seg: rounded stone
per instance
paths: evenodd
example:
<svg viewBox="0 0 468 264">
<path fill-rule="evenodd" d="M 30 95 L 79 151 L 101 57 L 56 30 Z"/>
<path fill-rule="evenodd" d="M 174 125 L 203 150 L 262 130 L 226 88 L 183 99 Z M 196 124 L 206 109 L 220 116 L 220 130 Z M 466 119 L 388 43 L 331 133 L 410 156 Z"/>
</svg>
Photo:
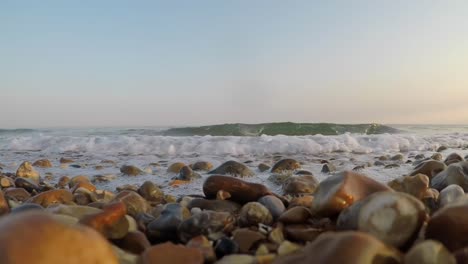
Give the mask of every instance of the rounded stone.
<svg viewBox="0 0 468 264">
<path fill-rule="evenodd" d="M 142 197 L 154 205 L 160 203 L 164 201 L 164 194 L 162 190 L 152 182 L 150 181 L 146 181 L 139 187 L 138 192 Z"/>
<path fill-rule="evenodd" d="M 412 195 L 418 199 L 422 199 L 426 194 L 429 187 L 429 177 L 423 174 L 417 174 L 412 176 L 404 176 L 391 181 L 388 184 L 393 190 L 406 193 Z"/>
<path fill-rule="evenodd" d="M 386 245 L 372 236 L 361 232 L 350 231 L 346 232 L 328 232 L 324 233 L 308 244 L 304 248 L 297 253 L 276 259 L 274 264 L 280 264 L 295 263 L 299 264 L 306 263 L 345 263 L 350 264 L 373 263 L 400 263 L 402 258 L 401 253 L 397 250 Z"/>
<path fill-rule="evenodd" d="M 8 200 L 12 200 L 20 202 L 24 202 L 25 201 L 31 197 L 30 193 L 28 192 L 23 188 L 9 188 L 4 191 L 5 192 L 5 196 Z"/>
<path fill-rule="evenodd" d="M 30 179 L 36 183 L 36 184 L 39 183 L 40 179 L 40 174 L 32 167 L 31 163 L 27 162 L 23 162 L 18 168 L 16 172 L 16 177 L 26 178 Z"/>
<path fill-rule="evenodd" d="M 312 175 L 300 175 L 298 176 L 294 176 L 287 179 L 284 183 L 282 187 L 283 191 L 285 195 L 290 195 L 294 196 L 299 195 L 310 194 L 314 193 L 319 184 L 318 180 Z"/>
<path fill-rule="evenodd" d="M 273 218 L 270 212 L 266 207 L 261 204 L 257 202 L 249 202 L 243 206 L 239 214 L 239 222 L 240 226 L 255 226 L 261 223 L 262 224 L 269 225 L 273 222 Z"/>
<path fill-rule="evenodd" d="M 279 217 L 278 221 L 279 221 L 286 224 L 301 224 L 306 222 L 312 215 L 309 209 L 305 207 L 301 206 L 296 206 L 286 211 Z"/>
<path fill-rule="evenodd" d="M 403 262 L 406 263 L 431 264 L 455 264 L 457 263 L 455 258 L 440 242 L 432 240 L 426 240 L 419 243 L 412 247 L 404 257 Z"/>
<path fill-rule="evenodd" d="M 270 212 L 273 218 L 273 219 L 277 219 L 285 210 L 285 207 L 282 201 L 276 197 L 272 195 L 267 195 L 262 197 L 257 201 L 261 204 L 267 208 Z"/>
<path fill-rule="evenodd" d="M 123 191 L 119 193 L 118 193 L 112 201 L 122 201 L 125 205 L 127 209 L 127 213 L 131 216 L 135 217 L 140 213 L 146 213 L 150 208 L 150 207 L 147 201 L 137 193 L 133 191 Z"/>
<path fill-rule="evenodd" d="M 203 185 L 203 191 L 207 199 L 214 199 L 217 195 L 220 190 L 230 193 L 230 200 L 243 204 L 249 202 L 256 201 L 263 196 L 271 194 L 270 190 L 262 184 L 254 183 L 247 182 L 237 178 L 226 176 L 213 175 L 206 179 Z"/>
<path fill-rule="evenodd" d="M 444 161 L 445 164 L 448 165 L 459 162 L 464 161 L 464 158 L 460 155 L 457 153 L 452 153 L 448 155 Z"/>
<path fill-rule="evenodd" d="M 89 228 L 81 226 L 74 227 L 62 223 L 56 220 L 51 216 L 43 213 L 35 212 L 26 212 L 24 213 L 16 214 L 0 219 L 0 252 L 3 264 L 31 263 L 40 264 L 49 264 L 70 263 L 91 263 L 114 264 L 118 263 L 117 259 L 110 245 L 100 234 Z M 27 254 L 25 254 L 25 248 L 27 248 Z"/>
<path fill-rule="evenodd" d="M 468 247 L 468 242 L 466 238 L 468 235 L 468 225 L 466 224 L 468 221 L 468 204 L 462 204 L 460 205 L 455 205 L 447 206 L 435 212 L 428 222 L 425 237 L 428 239 L 433 239 L 443 243 L 451 252 Z"/>
<path fill-rule="evenodd" d="M 321 182 L 314 193 L 314 199 L 312 203 L 312 212 L 325 216 L 333 216 L 339 214 L 340 212 L 354 203 L 365 198 L 375 192 L 386 191 L 391 189 L 387 186 L 382 184 L 364 175 L 348 171 L 347 171 L 331 176 Z"/>
<path fill-rule="evenodd" d="M 264 163 L 260 163 L 257 167 L 259 168 L 257 169 L 261 172 L 264 172 L 270 169 L 270 166 Z"/>
<path fill-rule="evenodd" d="M 184 181 L 191 181 L 195 179 L 201 178 L 201 176 L 197 173 L 192 170 L 189 166 L 185 166 L 181 168 L 179 173 L 176 179 Z"/>
<path fill-rule="evenodd" d="M 440 172 L 446 169 L 447 166 L 442 162 L 434 160 L 430 160 L 422 162 L 420 164 L 416 166 L 412 172 L 411 171 L 410 176 L 412 176 L 420 173 L 425 175 L 428 176 L 430 180 L 436 175 Z"/>
<path fill-rule="evenodd" d="M 450 184 L 452 185 L 449 185 L 441 191 L 439 195 L 438 204 L 440 208 L 444 207 L 465 196 L 465 193 L 462 187 L 458 186 L 460 185 Z"/>
<path fill-rule="evenodd" d="M 52 167 L 52 163 L 47 159 L 41 159 L 36 161 L 31 165 L 35 167 L 46 168 L 50 168 Z"/>
<path fill-rule="evenodd" d="M 254 172 L 250 170 L 247 166 L 241 163 L 236 161 L 231 160 L 222 164 L 213 170 L 207 173 L 210 174 L 214 174 L 227 175 L 243 177 L 249 177 L 254 176 Z"/>
<path fill-rule="evenodd" d="M 181 162 L 177 162 L 172 164 L 167 168 L 167 172 L 170 173 L 175 173 L 175 174 L 179 173 L 182 168 L 182 167 L 187 166 L 183 163 Z"/>
<path fill-rule="evenodd" d="M 440 191 L 449 185 L 453 184 L 460 185 L 466 193 L 468 190 L 468 164 L 467 160 L 462 162 L 454 163 L 449 165 L 446 169 L 442 171 L 433 177 L 431 181 L 431 187 L 436 189 Z"/>
<path fill-rule="evenodd" d="M 424 204 L 419 200 L 410 195 L 399 192 L 378 192 L 367 197 L 359 202 L 354 204 L 343 211 L 337 220 L 337 224 L 340 229 L 352 229 L 362 231 L 371 234 L 385 243 L 397 247 L 401 247 L 406 245 L 414 239 L 426 219 L 426 216 Z"/>
<path fill-rule="evenodd" d="M 38 205 L 40 205 L 44 207 L 47 207 L 51 205 L 58 204 L 72 204 L 73 202 L 73 195 L 70 191 L 62 189 L 57 189 L 59 190 L 52 190 L 40 193 L 37 195 L 32 197 L 25 202 L 40 204 Z"/>
<path fill-rule="evenodd" d="M 70 189 L 72 189 L 77 183 L 82 182 L 90 182 L 90 180 L 88 176 L 84 175 L 78 175 L 71 178 L 68 183 Z"/>
<path fill-rule="evenodd" d="M 280 173 L 286 171 L 293 171 L 300 168 L 301 167 L 300 163 L 293 159 L 282 159 L 275 163 L 271 169 L 271 172 L 274 173 Z"/>
<path fill-rule="evenodd" d="M 195 171 L 209 171 L 213 168 L 213 164 L 209 162 L 205 161 L 198 161 L 191 165 L 191 168 Z"/>
<path fill-rule="evenodd" d="M 27 191 L 30 193 L 36 192 L 36 193 L 40 191 L 40 187 L 38 186 L 36 182 L 28 178 L 22 178 L 18 177 L 20 178 L 16 178 L 14 182 L 16 187 L 25 189 Z"/>
<path fill-rule="evenodd" d="M 144 173 L 142 170 L 135 166 L 131 165 L 124 165 L 120 168 L 120 172 L 125 175 L 130 176 L 136 176 L 140 175 Z"/>
</svg>

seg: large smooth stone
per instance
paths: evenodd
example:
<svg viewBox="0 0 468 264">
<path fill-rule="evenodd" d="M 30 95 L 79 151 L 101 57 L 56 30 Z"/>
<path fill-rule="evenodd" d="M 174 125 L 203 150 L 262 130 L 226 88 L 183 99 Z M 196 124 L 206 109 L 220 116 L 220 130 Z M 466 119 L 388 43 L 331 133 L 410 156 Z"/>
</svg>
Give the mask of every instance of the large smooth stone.
<svg viewBox="0 0 468 264">
<path fill-rule="evenodd" d="M 324 216 L 333 216 L 339 214 L 340 212 L 354 203 L 365 198 L 375 192 L 391 190 L 389 187 L 374 180 L 364 175 L 348 171 L 346 171 L 341 173 L 331 176 L 321 182 L 314 193 L 314 199 L 312 203 L 312 213 Z"/>
<path fill-rule="evenodd" d="M 62 189 L 57 189 L 59 190 L 52 190 L 40 193 L 37 195 L 32 197 L 25 202 L 31 203 L 35 203 L 45 207 L 56 204 L 72 204 L 73 202 L 73 195 L 70 191 Z"/>
<path fill-rule="evenodd" d="M 36 184 L 39 183 L 40 179 L 40 175 L 39 172 L 36 171 L 30 163 L 26 161 L 27 162 L 23 162 L 18 168 L 16 172 L 16 177 L 27 178 L 33 180 Z"/>
<path fill-rule="evenodd" d="M 301 168 L 301 166 L 299 162 L 293 159 L 282 159 L 275 163 L 271 169 L 271 172 L 274 173 L 280 173 L 286 171 L 292 171 Z"/>
<path fill-rule="evenodd" d="M 394 264 L 401 263 L 401 253 L 397 250 L 386 245 L 372 236 L 362 232 L 350 231 L 346 232 L 328 232 L 321 235 L 312 242 L 308 244 L 301 250 L 297 253 L 275 259 L 274 264 L 287 264 L 292 263 L 297 264 L 324 263 L 360 264 L 365 263 Z"/>
<path fill-rule="evenodd" d="M 160 263 L 183 264 L 203 264 L 204 260 L 202 253 L 198 250 L 193 248 L 187 247 L 180 245 L 175 245 L 169 242 L 165 243 L 159 244 L 146 249 L 142 254 L 140 260 L 138 264 L 156 264 Z"/>
<path fill-rule="evenodd" d="M 436 189 L 440 191 L 449 185 L 454 184 L 461 186 L 466 193 L 468 190 L 468 161 L 463 161 L 465 162 L 454 163 L 450 165 L 443 171 L 434 176 L 431 181 L 431 187 Z"/>
<path fill-rule="evenodd" d="M 437 174 L 442 171 L 445 170 L 447 166 L 442 162 L 434 160 L 427 160 L 429 161 L 420 162 L 422 163 L 418 164 L 410 174 L 410 176 L 412 176 L 420 173 L 425 175 L 428 176 L 430 180 Z"/>
<path fill-rule="evenodd" d="M 237 178 L 226 176 L 213 175 L 206 179 L 203 185 L 203 191 L 205 195 L 208 199 L 214 199 L 219 191 L 222 190 L 230 194 L 230 200 L 243 204 L 249 202 L 256 201 L 263 196 L 271 194 L 270 190 L 262 184 L 246 182 Z"/>
<path fill-rule="evenodd" d="M 401 247 L 407 245 L 411 240 L 415 238 L 426 218 L 426 214 L 424 204 L 413 196 L 400 192 L 380 192 L 373 194 L 342 211 L 337 221 L 338 228 L 346 230 L 357 230 L 369 233 L 383 242 L 394 247 Z"/>
<path fill-rule="evenodd" d="M 463 189 L 463 188 L 458 185 L 453 184 L 448 186 L 441 191 L 439 195 L 438 204 L 440 208 L 444 207 L 456 201 L 466 195 Z"/>
<path fill-rule="evenodd" d="M 215 169 L 207 173 L 210 174 L 230 175 L 234 176 L 247 177 L 254 176 L 254 172 L 251 170 L 245 165 L 236 161 L 231 160 L 222 164 Z"/>
<path fill-rule="evenodd" d="M 412 195 L 418 199 L 425 197 L 429 187 L 429 177 L 423 174 L 418 174 L 411 176 L 404 176 L 391 181 L 388 184 L 393 190 L 406 193 Z"/>
<path fill-rule="evenodd" d="M 239 214 L 239 222 L 240 226 L 256 226 L 259 224 L 271 225 L 273 221 L 273 218 L 270 212 L 266 207 L 261 204 L 257 202 L 249 202 L 243 206 Z"/>
<path fill-rule="evenodd" d="M 468 224 L 468 204 L 446 206 L 433 214 L 427 225 L 425 237 L 428 239 L 433 239 L 441 242 L 452 252 L 468 246 Z"/>
<path fill-rule="evenodd" d="M 290 195 L 294 196 L 298 195 L 311 194 L 315 191 L 319 184 L 318 180 L 312 175 L 300 175 L 298 176 L 294 176 L 287 179 L 284 183 L 282 187 L 284 195 Z"/>
<path fill-rule="evenodd" d="M 426 240 L 419 243 L 412 247 L 408 253 L 404 257 L 404 263 L 432 264 L 457 264 L 455 257 L 444 247 L 444 245 L 437 241 L 431 240 Z"/>
<path fill-rule="evenodd" d="M 273 217 L 273 219 L 277 219 L 285 210 L 285 207 L 283 202 L 278 198 L 272 195 L 266 195 L 259 199 L 258 202 L 267 208 L 270 212 Z"/>
<path fill-rule="evenodd" d="M 0 248 L 1 264 L 8 264 L 30 263 L 39 264 L 56 264 L 69 263 L 73 264 L 88 263 L 117 264 L 118 262 L 110 244 L 98 233 L 90 228 L 82 226 L 71 226 L 62 223 L 56 220 L 50 215 L 44 213 L 34 212 L 25 212 L 6 217 L 0 218 Z"/>
</svg>

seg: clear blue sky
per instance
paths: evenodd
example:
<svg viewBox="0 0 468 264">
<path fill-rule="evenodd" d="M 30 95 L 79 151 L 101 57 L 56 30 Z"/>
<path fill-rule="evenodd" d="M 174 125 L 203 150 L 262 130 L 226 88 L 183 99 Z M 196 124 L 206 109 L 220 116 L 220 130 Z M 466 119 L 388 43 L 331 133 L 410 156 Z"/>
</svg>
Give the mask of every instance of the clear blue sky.
<svg viewBox="0 0 468 264">
<path fill-rule="evenodd" d="M 257 122 L 284 121 L 357 123 L 362 122 L 403 123 L 468 123 L 468 1 L 462 1 L 267 1 L 52 1 L 4 1 L 0 1 L 0 127 L 103 126 L 146 126 L 191 125 L 233 122 Z"/>
</svg>

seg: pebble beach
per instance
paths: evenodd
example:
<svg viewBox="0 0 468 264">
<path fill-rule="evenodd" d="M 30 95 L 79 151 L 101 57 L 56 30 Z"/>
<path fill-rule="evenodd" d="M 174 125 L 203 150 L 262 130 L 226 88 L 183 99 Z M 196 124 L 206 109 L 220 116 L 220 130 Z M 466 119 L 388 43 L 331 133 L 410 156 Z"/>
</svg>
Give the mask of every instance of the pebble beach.
<svg viewBox="0 0 468 264">
<path fill-rule="evenodd" d="M 263 137 L 241 138 L 204 137 L 212 144 L 197 144 L 198 153 L 187 152 L 187 143 L 183 153 L 178 153 L 177 140 L 193 141 L 201 138 L 170 138 L 173 142 L 166 152 L 154 153 L 150 145 L 148 152 L 136 154 L 131 152 L 111 155 L 94 147 L 94 153 L 75 144 L 76 149 L 52 152 L 52 146 L 34 150 L 14 149 L 12 142 L 40 140 L 40 136 L 4 136 L 1 154 L 0 190 L 0 254 L 3 263 L 61 263 L 65 259 L 70 263 L 360 263 L 463 263 L 468 262 L 465 221 L 468 217 L 468 204 L 465 192 L 468 188 L 468 157 L 463 134 L 431 135 L 444 141 L 425 141 L 424 145 L 400 144 L 398 148 L 382 149 L 383 140 L 390 138 L 411 138 L 415 135 L 382 135 L 370 136 L 349 134 L 332 137 L 320 136 L 312 138 L 322 151 L 314 153 L 310 137 L 273 137 L 269 144 L 288 142 L 284 147 L 268 146 Z M 241 141 L 263 143 L 263 152 L 246 153 L 247 145 L 239 145 Z M 324 150 L 331 140 L 343 142 L 347 149 Z M 208 155 L 206 149 L 219 149 L 222 144 L 231 145 L 224 148 L 226 153 Z M 294 142 L 309 140 L 308 148 Z M 277 153 L 283 147 L 285 154 Z"/>
</svg>

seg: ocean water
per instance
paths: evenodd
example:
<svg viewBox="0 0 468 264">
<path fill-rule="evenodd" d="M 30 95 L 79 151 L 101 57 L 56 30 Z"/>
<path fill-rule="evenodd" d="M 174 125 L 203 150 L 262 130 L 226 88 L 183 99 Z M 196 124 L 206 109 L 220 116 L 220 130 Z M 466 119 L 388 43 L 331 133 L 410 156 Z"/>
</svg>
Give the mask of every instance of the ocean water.
<svg viewBox="0 0 468 264">
<path fill-rule="evenodd" d="M 351 169 L 356 166 L 372 163 L 380 156 L 401 153 L 405 156 L 405 162 L 399 163 L 400 167 L 388 169 L 375 166 L 365 168 L 361 172 L 380 181 L 385 182 L 408 173 L 413 167 L 407 160 L 413 161 L 416 154 L 432 155 L 441 145 L 449 148 L 441 154 L 446 155 L 456 152 L 464 156 L 468 153 L 468 126 L 406 125 L 390 125 L 402 131 L 400 133 L 371 135 L 346 133 L 341 135 L 327 136 L 320 135 L 302 136 L 247 136 L 243 137 L 231 136 L 190 136 L 182 137 L 162 136 L 161 132 L 165 128 L 93 128 L 71 129 L 30 129 L 0 130 L 0 166 L 4 172 L 14 172 L 21 162 L 47 158 L 54 164 L 53 168 L 37 169 L 43 175 L 52 174 L 51 184 L 62 176 L 88 175 L 91 179 L 94 175 L 114 175 L 116 179 L 108 183 L 96 184 L 100 188 L 113 190 L 118 186 L 125 184 L 140 184 L 146 180 L 152 180 L 164 188 L 165 192 L 175 195 L 191 193 L 196 194 L 201 193 L 201 186 L 206 174 L 202 174 L 202 178 L 184 186 L 174 187 L 167 186 L 174 175 L 166 173 L 167 166 L 178 161 L 188 164 L 197 161 L 210 161 L 216 166 L 227 160 L 235 160 L 245 163 L 258 174 L 246 180 L 265 184 L 273 190 L 279 192 L 281 187 L 267 180 L 270 173 L 260 173 L 256 166 L 261 162 L 271 165 L 280 157 L 298 159 L 303 165 L 303 169 L 310 170 L 320 181 L 329 176 L 320 172 L 322 165 L 319 161 L 323 159 L 329 160 L 340 170 Z M 132 177 L 120 175 L 119 167 L 123 165 L 135 165 L 146 171 L 146 175 Z M 81 167 L 60 165 L 59 159 L 63 157 L 74 159 L 74 164 Z M 103 160 L 113 160 L 114 164 L 102 163 Z M 96 165 L 104 168 L 96 169 Z"/>
</svg>

